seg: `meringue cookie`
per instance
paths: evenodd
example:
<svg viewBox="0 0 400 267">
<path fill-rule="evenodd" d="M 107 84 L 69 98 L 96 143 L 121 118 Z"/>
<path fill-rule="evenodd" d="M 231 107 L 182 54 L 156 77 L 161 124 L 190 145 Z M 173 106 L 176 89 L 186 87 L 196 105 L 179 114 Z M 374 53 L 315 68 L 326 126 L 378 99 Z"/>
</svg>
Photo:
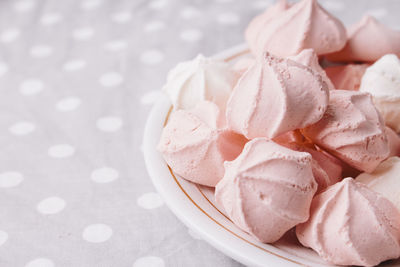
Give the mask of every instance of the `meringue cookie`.
<svg viewBox="0 0 400 267">
<path fill-rule="evenodd" d="M 316 73 L 320 74 L 324 82 L 326 82 L 329 89 L 332 90 L 336 88 L 328 77 L 324 69 L 320 66 L 318 58 L 318 56 L 314 51 L 313 49 L 303 49 L 298 55 L 289 57 L 288 58 L 313 69 Z"/>
<path fill-rule="evenodd" d="M 388 199 L 400 210 L 400 157 L 390 157 L 381 163 L 375 170 L 375 171 L 369 174 L 367 173 L 363 173 L 356 177 L 356 181 L 364 184 L 374 191 L 379 193 Z"/>
<path fill-rule="evenodd" d="M 266 26 L 275 18 L 279 16 L 286 10 L 290 7 L 286 0 L 278 0 L 275 4 L 270 7 L 261 14 L 252 19 L 252 20 L 247 27 L 245 31 L 245 38 L 249 46 L 251 51 L 262 50 L 262 47 L 258 47 L 263 44 L 259 39 L 263 39 L 263 35 L 261 33 Z"/>
<path fill-rule="evenodd" d="M 225 109 L 226 103 L 232 90 L 236 83 L 238 78 L 237 74 L 233 71 L 227 63 L 221 60 L 206 58 L 199 54 L 194 60 L 180 63 L 173 69 L 169 72 L 166 83 L 163 88 L 171 100 L 174 110 L 179 109 L 187 109 L 194 108 L 199 101 L 206 100 L 211 101 L 218 105 L 221 110 Z"/>
<path fill-rule="evenodd" d="M 242 136 L 222 128 L 218 107 L 212 102 L 203 101 L 198 104 L 194 110 L 178 110 L 171 113 L 169 120 L 162 133 L 158 149 L 162 153 L 165 160 L 175 173 L 190 181 L 207 186 L 215 186 L 224 174 L 224 161 L 234 159 L 239 155 L 247 140 Z"/>
<path fill-rule="evenodd" d="M 387 136 L 390 152 L 388 157 L 396 156 L 400 156 L 400 136 L 396 133 L 390 128 L 386 126 L 385 128 L 385 132 Z"/>
<path fill-rule="evenodd" d="M 276 16 L 268 16 L 263 24 L 261 18 L 255 22 L 250 24 L 246 35 L 251 51 L 256 55 L 261 55 L 265 52 L 269 52 L 275 55 L 283 57 L 292 56 L 297 54 L 302 50 L 308 48 L 313 48 L 318 55 L 330 53 L 337 51 L 343 48 L 346 42 L 346 30 L 342 23 L 319 5 L 316 0 L 302 0 L 289 8 L 280 12 L 276 12 Z"/>
<path fill-rule="evenodd" d="M 355 61 L 372 62 L 377 60 L 384 55 L 392 53 L 400 56 L 400 32 L 392 29 L 379 22 L 373 17 L 366 15 L 357 23 L 348 29 L 348 40 L 345 47 L 342 50 L 327 56 L 328 59 L 332 61 Z"/>
<path fill-rule="evenodd" d="M 396 55 L 390 54 L 382 57 L 367 69 L 361 81 L 360 91 L 369 93 L 373 96 L 374 102 L 377 108 L 381 113 L 386 125 L 390 127 L 399 133 L 400 131 L 400 60 Z"/>
<path fill-rule="evenodd" d="M 327 85 L 322 80 L 321 76 L 305 66 L 289 59 L 281 59 L 266 53 L 263 57 L 258 58 L 256 63 L 241 77 L 233 91 L 232 95 L 228 101 L 226 113 L 228 127 L 238 133 L 241 133 L 249 139 L 257 137 L 266 137 L 270 139 L 288 131 L 298 129 L 314 123 L 321 119 L 327 107 L 329 95 Z"/>
<path fill-rule="evenodd" d="M 341 180 L 342 168 L 339 160 L 328 154 L 316 149 L 314 145 L 310 143 L 304 142 L 303 143 L 294 141 L 295 142 L 286 142 L 280 143 L 281 138 L 277 143 L 281 145 L 296 151 L 309 153 L 312 157 L 311 165 L 314 178 L 318 185 L 317 193 L 323 190 L 327 187 L 336 183 Z"/>
<path fill-rule="evenodd" d="M 355 181 L 351 178 L 345 178 L 344 180 L 330 187 L 325 191 L 315 197 L 312 202 L 310 219 L 306 223 L 296 226 L 296 233 L 299 240 L 305 247 L 310 247 L 314 250 L 324 259 L 332 264 L 343 265 L 351 265 L 374 266 L 385 260 L 398 258 L 400 255 L 400 231 L 399 227 L 400 217 L 400 213 L 391 202 L 379 194 L 371 190 L 362 184 Z"/>
<path fill-rule="evenodd" d="M 351 166 L 365 172 L 372 172 L 380 162 L 386 158 L 389 154 L 389 147 L 382 119 L 372 102 L 370 94 L 353 91 L 339 90 L 332 90 L 330 93 L 330 99 L 328 108 L 323 118 L 315 124 L 301 130 L 304 135 L 315 143 Z"/>
<path fill-rule="evenodd" d="M 298 223 L 304 222 L 308 219 L 310 205 L 317 186 L 312 174 L 310 154 L 291 150 L 264 138 L 257 138 L 248 142 L 239 156 L 233 161 L 225 163 L 225 174 L 222 180 L 217 184 L 215 194 L 217 203 L 224 207 L 227 214 L 238 227 L 249 233 L 262 242 L 269 243 L 275 242 L 286 232 Z"/>
<path fill-rule="evenodd" d="M 358 91 L 361 83 L 361 79 L 364 74 L 366 69 L 368 68 L 368 64 L 348 64 L 348 65 L 328 67 L 324 70 L 334 85 L 336 89 L 347 90 Z"/>
</svg>

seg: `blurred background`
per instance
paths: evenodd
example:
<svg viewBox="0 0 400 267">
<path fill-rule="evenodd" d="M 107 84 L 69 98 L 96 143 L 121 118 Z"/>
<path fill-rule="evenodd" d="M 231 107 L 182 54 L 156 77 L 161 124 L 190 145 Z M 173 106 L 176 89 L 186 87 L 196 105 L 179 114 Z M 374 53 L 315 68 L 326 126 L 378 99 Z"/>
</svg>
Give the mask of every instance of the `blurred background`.
<svg viewBox="0 0 400 267">
<path fill-rule="evenodd" d="M 141 150 L 143 130 L 147 114 L 159 95 L 159 91 L 166 78 L 167 71 L 181 61 L 191 59 L 199 53 L 209 56 L 244 42 L 243 32 L 250 19 L 272 4 L 273 0 L 207 0 L 203 1 L 163 0 L 144 1 L 114 0 L 0 0 L 0 266 L 19 266 L 38 267 L 61 266 L 242 266 L 211 247 L 176 219 L 153 188 L 146 171 Z M 320 0 L 321 4 L 348 25 L 357 21 L 367 12 L 382 22 L 400 30 L 400 0 Z"/>
</svg>

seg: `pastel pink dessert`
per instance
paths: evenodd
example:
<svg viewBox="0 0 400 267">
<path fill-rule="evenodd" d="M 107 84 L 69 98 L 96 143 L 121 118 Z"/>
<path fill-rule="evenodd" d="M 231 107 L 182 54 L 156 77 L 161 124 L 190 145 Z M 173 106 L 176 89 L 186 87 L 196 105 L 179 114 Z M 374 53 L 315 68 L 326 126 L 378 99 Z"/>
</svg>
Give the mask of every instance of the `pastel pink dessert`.
<svg viewBox="0 0 400 267">
<path fill-rule="evenodd" d="M 360 88 L 361 80 L 365 72 L 369 65 L 367 64 L 350 64 L 346 65 L 336 66 L 326 68 L 325 71 L 327 75 L 330 79 L 334 85 L 336 89 L 357 91 Z"/>
<path fill-rule="evenodd" d="M 390 128 L 386 126 L 385 129 L 386 134 L 387 136 L 390 152 L 388 157 L 397 156 L 399 156 L 400 158 L 400 137 L 395 131 Z"/>
<path fill-rule="evenodd" d="M 309 247 L 316 251 L 321 257 L 330 263 L 340 265 L 351 265 L 374 266 L 385 260 L 394 259 L 400 257 L 400 231 L 399 226 L 400 218 L 400 214 L 396 207 L 387 199 L 362 184 L 357 182 L 352 178 L 345 178 L 344 180 L 330 187 L 325 191 L 315 197 L 312 202 L 310 219 L 305 223 L 301 224 L 296 227 L 296 233 L 299 240 L 304 246 Z"/>
<path fill-rule="evenodd" d="M 252 20 L 247 27 L 245 31 L 245 38 L 250 48 L 250 50 L 254 51 L 263 50 L 259 47 L 262 42 L 263 35 L 260 34 L 267 25 L 275 18 L 279 16 L 290 7 L 286 0 L 278 0 L 275 4 L 270 7 L 261 14 L 252 19 Z"/>
<path fill-rule="evenodd" d="M 326 57 L 332 61 L 355 61 L 372 62 L 377 60 L 386 54 L 395 54 L 400 57 L 400 31 L 394 30 L 379 22 L 374 18 L 367 15 L 362 18 L 359 22 L 348 29 L 348 40 L 346 46 L 341 50 Z"/>
<path fill-rule="evenodd" d="M 389 148 L 383 121 L 379 113 L 376 109 L 374 105 L 370 94 L 354 91 L 338 90 L 330 91 L 330 99 L 328 108 L 322 119 L 315 124 L 302 129 L 302 134 L 316 144 L 356 169 L 367 172 L 372 172 L 380 162 L 384 160 L 389 154 Z"/>
<path fill-rule="evenodd" d="M 321 119 L 327 107 L 329 97 L 328 88 L 326 84 L 319 75 L 309 68 L 292 60 L 277 58 L 267 53 L 262 57 L 258 58 L 256 63 L 241 77 L 234 89 L 228 101 L 226 113 L 228 127 L 236 132 L 244 135 L 249 139 L 257 137 L 266 137 L 270 139 L 289 131 L 305 127 L 314 123 Z"/>
<path fill-rule="evenodd" d="M 312 144 L 306 141 L 302 135 L 296 131 L 292 131 L 273 139 L 277 143 L 281 145 L 296 151 L 309 153 L 312 157 L 312 163 L 311 161 L 313 175 L 318 185 L 318 192 L 335 183 L 341 180 L 342 176 L 342 169 L 341 162 L 337 159 L 329 154 L 319 149 L 319 150 Z"/>
<path fill-rule="evenodd" d="M 163 130 L 158 149 L 162 153 L 167 164 L 178 174 L 189 181 L 208 186 L 215 186 L 224 174 L 224 161 L 229 161 L 235 159 L 241 152 L 247 140 L 242 136 L 224 128 L 224 122 L 219 113 L 218 107 L 213 102 L 202 101 L 193 110 L 177 110 L 172 112 L 170 116 L 167 124 Z"/>
<path fill-rule="evenodd" d="M 292 60 L 293 60 L 308 67 L 309 67 L 319 74 L 320 74 L 323 80 L 327 85 L 330 90 L 336 89 L 335 88 L 333 84 L 327 75 L 324 69 L 320 66 L 318 56 L 314 51 L 313 49 L 305 49 L 295 56 L 292 56 L 288 58 Z"/>
<path fill-rule="evenodd" d="M 262 15 L 250 24 L 246 32 L 246 38 L 249 44 L 251 51 L 256 55 L 261 55 L 267 51 L 277 56 L 285 57 L 295 55 L 307 48 L 313 48 L 318 55 L 326 54 L 341 50 L 344 46 L 346 42 L 346 30 L 342 23 L 320 6 L 316 0 L 302 0 L 287 9 L 287 5 L 279 3 L 275 6 L 273 11 L 267 11 L 266 15 Z"/>
<path fill-rule="evenodd" d="M 225 174 L 222 180 L 217 184 L 215 194 L 217 203 L 224 207 L 227 214 L 238 227 L 249 233 L 262 242 L 269 243 L 275 242 L 294 226 L 308 219 L 311 201 L 317 189 L 317 185 L 312 174 L 311 155 L 307 153 L 293 151 L 264 138 L 257 138 L 248 142 L 241 153 L 235 160 L 225 163 Z"/>
</svg>

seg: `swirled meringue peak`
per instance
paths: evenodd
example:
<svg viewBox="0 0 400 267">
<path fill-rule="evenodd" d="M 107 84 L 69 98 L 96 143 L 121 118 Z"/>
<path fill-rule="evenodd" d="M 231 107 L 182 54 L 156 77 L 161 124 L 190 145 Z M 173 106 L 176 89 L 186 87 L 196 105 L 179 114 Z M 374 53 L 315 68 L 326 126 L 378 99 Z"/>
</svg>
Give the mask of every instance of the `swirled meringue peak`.
<svg viewBox="0 0 400 267">
<path fill-rule="evenodd" d="M 252 51 L 258 51 L 263 49 L 259 46 L 263 44 L 262 43 L 263 34 L 261 34 L 264 28 L 275 18 L 279 16 L 286 10 L 290 7 L 286 0 L 278 0 L 276 3 L 267 9 L 262 13 L 254 18 L 252 20 L 247 27 L 245 31 L 245 38 L 249 46 Z"/>
<path fill-rule="evenodd" d="M 163 88 L 171 100 L 174 110 L 179 109 L 187 109 L 194 108 L 199 101 L 206 100 L 211 101 L 218 105 L 221 110 L 224 110 L 230 94 L 237 81 L 238 77 L 237 73 L 224 61 L 211 58 L 207 58 L 202 55 L 198 55 L 195 59 L 180 63 L 169 72 L 166 83 Z"/>
<path fill-rule="evenodd" d="M 339 90 L 332 90 L 330 93 L 330 99 L 328 108 L 322 119 L 313 125 L 302 129 L 302 133 L 316 144 L 334 155 L 356 169 L 367 172 L 372 172 L 380 162 L 384 160 L 389 154 L 389 148 L 383 121 L 379 113 L 373 104 L 370 94 L 355 91 Z"/>
<path fill-rule="evenodd" d="M 375 105 L 380 112 L 386 124 L 397 132 L 400 133 L 400 60 L 395 54 L 390 54 L 382 57 L 367 69 L 361 81 L 360 91 L 370 93 L 373 97 Z"/>
<path fill-rule="evenodd" d="M 389 199 L 400 211 L 400 157 L 390 157 L 378 165 L 378 167 L 371 173 L 361 173 L 358 177 L 357 175 L 356 181 L 363 183 L 371 189 L 379 193 Z"/>
<path fill-rule="evenodd" d="M 323 80 L 327 84 L 329 89 L 331 90 L 335 89 L 335 87 L 327 75 L 324 69 L 320 66 L 318 56 L 314 51 L 313 49 L 303 49 L 298 55 L 289 57 L 289 59 L 291 59 L 312 69 L 317 73 L 320 74 Z"/>
<path fill-rule="evenodd" d="M 314 123 L 321 119 L 327 107 L 329 96 L 328 87 L 319 74 L 316 73 L 311 69 L 294 61 L 287 59 L 278 58 L 267 53 L 262 57 L 258 58 L 256 63 L 241 77 L 234 89 L 228 102 L 226 112 L 228 127 L 236 132 L 240 133 L 250 139 L 257 137 L 266 137 L 270 139 L 275 137 L 285 132 L 305 127 Z"/>
<path fill-rule="evenodd" d="M 264 15 L 265 19 L 258 18 L 257 21 L 250 24 L 246 35 L 250 48 L 254 54 L 261 55 L 265 52 L 269 52 L 275 55 L 283 57 L 292 56 L 298 54 L 302 50 L 308 48 L 313 48 L 318 55 L 330 53 L 337 51 L 343 48 L 346 42 L 346 30 L 342 23 L 318 4 L 317 0 L 303 0 L 291 6 L 289 9 L 280 8 L 284 11 L 275 12 L 277 15 L 270 16 L 268 12 Z M 284 4 L 277 3 L 274 7 L 276 9 Z"/>
<path fill-rule="evenodd" d="M 175 173 L 190 181 L 207 186 L 215 186 L 224 174 L 224 161 L 235 159 L 241 152 L 247 140 L 243 136 L 227 130 L 223 127 L 224 123 L 220 116 L 219 109 L 214 103 L 206 101 L 201 101 L 193 110 L 177 110 L 172 112 L 170 116 L 167 124 L 163 130 L 160 141 L 157 149 L 162 153 L 165 160 Z"/>
<path fill-rule="evenodd" d="M 366 15 L 357 23 L 348 29 L 348 40 L 345 47 L 341 50 L 333 54 L 327 55 L 327 58 L 332 61 L 353 61 L 372 62 L 377 60 L 386 54 L 395 54 L 400 56 L 400 31 L 395 30 L 388 27 L 378 21 L 374 18 L 368 15 Z"/>
<path fill-rule="evenodd" d="M 312 202 L 310 219 L 305 223 L 301 224 L 296 227 L 296 233 L 299 240 L 305 247 L 310 247 L 314 250 L 324 259 L 332 264 L 349 265 L 374 266 L 385 260 L 397 258 L 400 256 L 400 231 L 399 227 L 400 223 L 400 213 L 390 201 L 362 184 L 357 182 L 352 178 L 346 178 L 342 181 L 337 183 L 315 197 Z"/>
<path fill-rule="evenodd" d="M 217 203 L 224 207 L 227 214 L 238 227 L 252 235 L 260 241 L 266 243 L 271 243 L 276 241 L 292 227 L 307 220 L 309 216 L 309 208 L 317 186 L 312 173 L 311 162 L 311 155 L 307 153 L 294 151 L 284 147 L 264 138 L 255 138 L 247 143 L 241 154 L 233 161 L 225 163 L 225 174 L 222 180 L 217 184 L 215 194 Z"/>
<path fill-rule="evenodd" d="M 349 65 L 344 65 L 328 67 L 324 70 L 334 85 L 335 89 L 347 90 L 358 91 L 360 86 L 362 77 L 369 65 L 366 64 L 347 64 Z"/>
</svg>

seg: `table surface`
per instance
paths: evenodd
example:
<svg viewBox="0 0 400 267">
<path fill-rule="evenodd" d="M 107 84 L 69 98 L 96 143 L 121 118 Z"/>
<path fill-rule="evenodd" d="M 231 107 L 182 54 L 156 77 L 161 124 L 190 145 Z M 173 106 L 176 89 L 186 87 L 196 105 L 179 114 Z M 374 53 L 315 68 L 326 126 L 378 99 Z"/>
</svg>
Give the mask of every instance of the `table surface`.
<svg viewBox="0 0 400 267">
<path fill-rule="evenodd" d="M 152 103 L 156 100 L 168 70 L 180 61 L 190 59 L 199 53 L 209 55 L 243 42 L 243 32 L 251 17 L 260 12 L 273 1 L 217 0 L 198 1 L 158 0 L 151 1 L 109 0 L 1 0 L 0 5 L 0 261 L 0 266 L 21 266 L 38 267 L 61 266 L 242 266 L 209 245 L 188 229 L 170 212 L 152 186 L 145 168 L 141 148 L 144 124 Z M 399 28 L 400 0 L 346 1 L 320 1 L 347 24 L 356 22 L 366 11 L 385 23 Z"/>
</svg>

